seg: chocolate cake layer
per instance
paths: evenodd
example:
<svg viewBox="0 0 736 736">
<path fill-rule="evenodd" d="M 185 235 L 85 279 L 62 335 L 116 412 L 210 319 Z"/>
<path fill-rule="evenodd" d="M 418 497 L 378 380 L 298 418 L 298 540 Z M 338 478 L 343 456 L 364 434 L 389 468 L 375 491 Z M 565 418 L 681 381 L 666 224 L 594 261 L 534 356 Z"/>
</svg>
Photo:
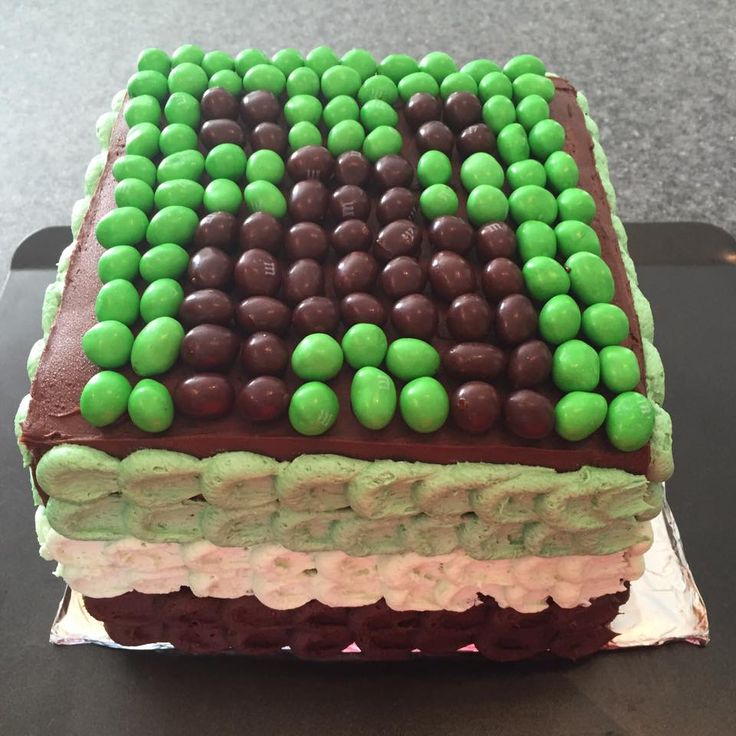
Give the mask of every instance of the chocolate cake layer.
<svg viewBox="0 0 736 736">
<path fill-rule="evenodd" d="M 573 661 L 598 651 L 614 637 L 609 625 L 629 596 L 628 588 L 624 591 L 595 598 L 589 606 L 563 609 L 553 603 L 542 613 L 522 614 L 510 609 L 501 609 L 490 597 L 466 612 L 399 612 L 389 609 L 382 600 L 373 605 L 351 608 L 333 608 L 314 602 L 289 611 L 276 611 L 265 606 L 252 596 L 223 601 L 211 598 L 196 598 L 188 589 L 165 595 L 128 594 L 106 599 L 84 598 L 87 611 L 104 624 L 107 634 L 120 645 L 136 646 L 157 642 L 170 642 L 176 649 L 195 654 L 231 651 L 251 655 L 276 654 L 287 645 L 297 657 L 313 659 L 358 658 L 369 660 L 392 660 L 409 658 L 417 650 L 426 655 L 445 656 L 473 644 L 484 657 L 496 661 L 516 661 L 548 654 Z M 342 654 L 343 650 L 355 642 L 361 654 Z"/>
<path fill-rule="evenodd" d="M 538 442 L 516 438 L 500 423 L 484 435 L 468 435 L 450 422 L 428 437 L 411 431 L 397 416 L 386 429 L 376 432 L 363 428 L 349 409 L 351 376 L 345 370 L 331 383 L 343 407 L 333 428 L 325 435 L 309 438 L 296 433 L 285 418 L 265 425 L 252 424 L 234 412 L 221 419 L 210 421 L 189 419 L 178 413 L 171 428 L 159 436 L 142 432 L 126 419 L 101 429 L 89 425 L 79 413 L 79 394 L 96 369 L 82 353 L 81 336 L 95 323 L 94 302 L 100 284 L 97 274 L 97 261 L 103 250 L 94 237 L 95 223 L 114 206 L 111 164 L 123 151 L 127 128 L 121 114 L 113 132 L 108 161 L 72 255 L 62 305 L 32 387 L 32 400 L 22 439 L 37 459 L 53 445 L 64 443 L 85 444 L 121 458 L 140 448 L 159 448 L 182 451 L 205 458 L 226 450 L 249 450 L 285 460 L 306 453 L 330 453 L 364 459 L 395 459 L 445 463 L 467 461 L 537 465 L 572 471 L 584 465 L 619 468 L 634 473 L 645 473 L 649 463 L 649 445 L 630 454 L 614 450 L 601 430 L 582 442 L 570 443 L 554 435 Z M 615 302 L 628 314 L 632 334 L 624 344 L 632 348 L 644 368 L 639 328 L 606 197 L 595 167 L 591 138 L 571 84 L 555 78 L 556 94 L 551 104 L 551 116 L 565 126 L 566 134 L 565 150 L 574 156 L 580 171 L 580 187 L 592 193 L 598 211 L 592 224 L 599 237 L 603 257 L 613 272 L 616 288 Z M 405 133 L 403 155 L 415 166 L 419 156 L 401 111 L 399 129 Z M 458 176 L 460 159 L 453 154 L 453 184 L 460 197 L 460 217 L 465 215 L 465 195 Z M 179 364 L 161 379 L 172 390 L 190 371 Z M 433 342 L 440 351 L 450 344 L 441 330 Z M 539 389 L 555 401 L 560 395 L 550 384 Z M 299 383 L 295 376 L 287 374 L 287 384 L 293 389 Z M 429 255 L 426 237 L 421 261 L 427 262 Z M 451 391 L 455 384 L 448 377 L 439 375 Z M 230 376 L 237 387 L 243 375 Z M 378 193 L 370 191 L 375 209 Z M 387 325 L 388 338 L 396 337 Z M 371 221 L 371 230 L 377 232 L 376 222 Z"/>
</svg>

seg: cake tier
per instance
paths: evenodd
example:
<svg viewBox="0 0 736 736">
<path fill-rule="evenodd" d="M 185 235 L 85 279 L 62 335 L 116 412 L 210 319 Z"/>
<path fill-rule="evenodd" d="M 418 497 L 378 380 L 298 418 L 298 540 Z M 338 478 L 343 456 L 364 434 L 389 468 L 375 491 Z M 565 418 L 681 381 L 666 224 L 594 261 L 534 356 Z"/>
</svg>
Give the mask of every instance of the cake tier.
<svg viewBox="0 0 736 736">
<path fill-rule="evenodd" d="M 382 601 L 368 606 L 352 608 L 331 608 L 318 603 L 310 603 L 294 610 L 278 611 L 268 608 L 251 596 L 225 601 L 212 598 L 197 598 L 188 590 L 162 595 L 130 593 L 114 598 L 97 599 L 85 597 L 87 611 L 104 624 L 107 633 L 117 644 L 134 646 L 167 641 L 180 650 L 192 653 L 234 652 L 252 655 L 275 654 L 287 647 L 299 658 L 332 659 L 344 656 L 375 660 L 407 659 L 416 653 L 445 656 L 472 645 L 484 656 L 494 661 L 515 661 L 547 655 L 574 660 L 595 653 L 616 636 L 609 626 L 628 597 L 627 590 L 597 598 L 588 606 L 563 609 L 552 603 L 541 613 L 523 614 L 499 607 L 491 598 L 464 612 L 395 612 Z M 351 644 L 356 644 L 361 653 L 341 654 Z"/>
</svg>

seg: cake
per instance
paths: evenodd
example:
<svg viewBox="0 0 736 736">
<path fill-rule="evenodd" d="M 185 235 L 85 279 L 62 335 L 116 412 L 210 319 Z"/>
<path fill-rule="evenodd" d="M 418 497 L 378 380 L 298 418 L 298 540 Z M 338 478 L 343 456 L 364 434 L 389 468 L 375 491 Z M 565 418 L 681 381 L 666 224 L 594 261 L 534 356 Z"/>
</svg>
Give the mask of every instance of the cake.
<svg viewBox="0 0 736 736">
<path fill-rule="evenodd" d="M 43 301 L 42 336 L 27 359 L 31 388 L 15 418 L 20 449 L 30 473 L 40 550 L 116 643 L 131 646 L 165 641 L 184 651 L 265 654 L 288 648 L 299 657 L 393 658 L 473 649 L 494 660 L 554 656 L 575 659 L 599 650 L 615 636 L 611 624 L 641 572 L 672 465 L 670 420 L 664 409 L 663 367 L 654 346 L 652 312 L 639 288 L 598 135 L 584 96 L 530 53 L 514 57 L 502 67 L 486 58 L 459 65 L 446 53 L 391 54 L 379 62 L 366 50 L 353 49 L 340 58 L 326 45 L 303 55 L 291 48 L 268 57 L 252 48 L 235 56 L 186 44 L 170 55 L 159 49 L 144 49 L 132 77 L 97 124 L 102 151 L 88 166 L 84 196 L 72 211 L 72 238 Z"/>
</svg>

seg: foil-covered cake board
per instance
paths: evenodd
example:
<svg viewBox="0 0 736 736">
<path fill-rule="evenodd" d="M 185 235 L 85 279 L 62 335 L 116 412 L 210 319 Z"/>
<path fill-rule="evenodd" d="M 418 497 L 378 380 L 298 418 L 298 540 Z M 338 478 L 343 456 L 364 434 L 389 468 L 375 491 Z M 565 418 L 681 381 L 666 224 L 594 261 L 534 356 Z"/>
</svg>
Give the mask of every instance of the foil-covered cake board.
<svg viewBox="0 0 736 736">
<path fill-rule="evenodd" d="M 666 501 L 662 513 L 653 520 L 653 544 L 644 557 L 645 571 L 641 578 L 631 583 L 629 599 L 610 626 L 617 635 L 604 649 L 619 649 L 640 646 L 656 646 L 672 641 L 683 641 L 702 646 L 709 642 L 709 623 L 706 609 L 686 560 L 678 527 Z M 82 595 L 67 588 L 60 604 L 50 632 L 50 642 L 60 645 L 93 644 L 120 649 L 147 650 L 161 650 L 174 649 L 168 642 L 155 642 L 133 647 L 123 646 L 115 642 L 108 636 L 102 623 L 93 618 L 85 609 Z M 344 650 L 344 654 L 359 653 L 358 647 L 353 644 Z M 472 653 L 477 650 L 471 645 L 459 651 Z"/>
</svg>

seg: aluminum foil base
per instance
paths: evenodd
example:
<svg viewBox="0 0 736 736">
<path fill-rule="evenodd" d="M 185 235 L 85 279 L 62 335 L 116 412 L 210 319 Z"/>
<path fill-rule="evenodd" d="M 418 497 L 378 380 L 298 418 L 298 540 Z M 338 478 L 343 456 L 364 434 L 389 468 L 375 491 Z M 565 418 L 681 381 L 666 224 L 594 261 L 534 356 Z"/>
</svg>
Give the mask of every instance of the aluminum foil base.
<svg viewBox="0 0 736 736">
<path fill-rule="evenodd" d="M 709 642 L 709 626 L 707 612 L 686 560 L 679 531 L 669 506 L 665 502 L 663 512 L 653 520 L 653 545 L 645 555 L 645 574 L 631 584 L 629 599 L 611 625 L 617 636 L 604 648 L 615 649 L 642 646 L 655 646 L 671 641 L 684 641 L 703 646 Z M 111 640 L 101 623 L 87 613 L 80 594 L 67 588 L 51 628 L 50 642 L 61 645 L 94 644 L 121 649 L 154 650 L 173 649 L 172 645 L 165 642 L 152 642 L 143 646 L 131 647 L 122 646 Z M 352 645 L 343 651 L 349 653 L 360 652 L 356 645 Z M 460 651 L 473 653 L 476 647 L 470 646 Z"/>
</svg>

